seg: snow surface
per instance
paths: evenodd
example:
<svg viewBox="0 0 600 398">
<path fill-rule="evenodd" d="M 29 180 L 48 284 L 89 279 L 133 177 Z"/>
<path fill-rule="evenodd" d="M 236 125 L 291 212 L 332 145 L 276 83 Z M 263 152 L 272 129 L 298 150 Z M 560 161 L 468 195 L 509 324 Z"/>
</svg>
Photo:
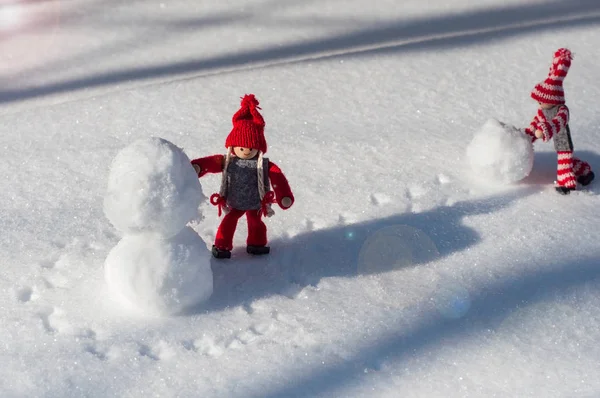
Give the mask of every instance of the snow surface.
<svg viewBox="0 0 600 398">
<path fill-rule="evenodd" d="M 565 198 L 553 192 L 557 158 L 551 143 L 536 143 L 532 174 L 516 185 L 492 187 L 472 182 L 465 149 L 488 118 L 525 128 L 537 110 L 528 93 L 546 75 L 554 50 L 569 46 L 576 56 L 565 82 L 576 155 L 600 169 L 599 71 L 596 56 L 600 38 L 600 3 L 596 0 L 524 0 L 340 1 L 299 2 L 262 0 L 201 1 L 47 0 L 0 3 L 0 152 L 4 173 L 0 183 L 0 396 L 5 397 L 374 397 L 595 397 L 600 395 L 600 267 L 598 182 Z M 136 140 L 158 135 L 184 149 L 189 158 L 221 153 L 240 95 L 256 93 L 265 117 L 269 156 L 287 175 L 296 198 L 293 208 L 267 220 L 272 253 L 267 258 L 250 258 L 244 251 L 245 222 L 240 223 L 231 262 L 210 260 L 215 291 L 206 303 L 175 317 L 144 318 L 110 299 L 104 279 L 104 260 L 122 237 L 102 212 L 112 158 Z M 219 222 L 215 208 L 202 202 L 203 220 L 189 224 L 209 247 Z M 210 174 L 201 180 L 204 193 L 218 190 L 219 176 Z"/>
<path fill-rule="evenodd" d="M 467 148 L 466 155 L 473 175 L 482 181 L 496 183 L 511 183 L 520 181 L 530 174 L 534 163 L 534 153 L 531 138 L 526 135 L 524 131 L 513 126 L 507 125 L 494 119 L 489 119 L 475 135 Z"/>
</svg>

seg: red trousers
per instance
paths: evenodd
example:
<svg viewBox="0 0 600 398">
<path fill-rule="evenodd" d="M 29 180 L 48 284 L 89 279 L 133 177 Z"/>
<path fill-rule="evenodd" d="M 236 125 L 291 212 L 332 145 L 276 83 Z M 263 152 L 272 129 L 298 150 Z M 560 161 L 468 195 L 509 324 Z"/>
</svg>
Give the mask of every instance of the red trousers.
<svg viewBox="0 0 600 398">
<path fill-rule="evenodd" d="M 261 219 L 263 213 L 259 210 L 251 210 L 245 211 L 243 210 L 231 209 L 224 217 L 219 226 L 216 236 L 214 245 L 220 249 L 231 250 L 233 247 L 233 239 L 239 218 L 245 214 L 247 219 L 248 227 L 247 245 L 258 246 L 266 246 L 267 242 L 267 227 Z"/>
</svg>

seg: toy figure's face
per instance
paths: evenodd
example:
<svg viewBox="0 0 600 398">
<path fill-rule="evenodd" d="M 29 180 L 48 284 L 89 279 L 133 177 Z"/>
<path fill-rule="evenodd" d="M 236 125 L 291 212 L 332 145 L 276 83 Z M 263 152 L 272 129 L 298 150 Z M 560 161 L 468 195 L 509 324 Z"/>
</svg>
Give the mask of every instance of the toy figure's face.
<svg viewBox="0 0 600 398">
<path fill-rule="evenodd" d="M 236 157 L 240 158 L 241 159 L 250 159 L 254 158 L 257 154 L 258 153 L 258 149 L 239 147 L 233 147 L 233 151 Z"/>
<path fill-rule="evenodd" d="M 544 110 L 550 109 L 556 106 L 556 105 L 551 104 L 547 104 L 539 102 L 538 103 L 541 109 L 546 109 Z"/>
</svg>

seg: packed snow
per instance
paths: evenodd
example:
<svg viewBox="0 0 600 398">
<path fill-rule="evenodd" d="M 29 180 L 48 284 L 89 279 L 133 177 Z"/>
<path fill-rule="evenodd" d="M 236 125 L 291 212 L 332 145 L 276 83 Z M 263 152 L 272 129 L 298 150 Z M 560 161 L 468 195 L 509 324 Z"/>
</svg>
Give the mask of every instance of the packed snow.
<svg viewBox="0 0 600 398">
<path fill-rule="evenodd" d="M 210 297 L 213 287 L 213 277 L 210 265 L 210 254 L 204 241 L 191 228 L 187 227 L 173 237 L 167 238 L 150 233 L 125 236 L 109 254 L 105 263 L 105 272 L 106 282 L 116 298 L 123 300 L 125 305 L 131 305 L 133 310 L 141 310 L 145 314 L 157 315 L 164 314 L 177 314 L 202 303 Z"/>
<path fill-rule="evenodd" d="M 176 314 L 202 303 L 210 297 L 213 287 L 213 277 L 210 265 L 210 254 L 204 241 L 190 228 L 186 226 L 188 222 L 198 217 L 200 204 L 204 198 L 198 178 L 186 154 L 169 141 L 159 138 L 137 140 L 119 152 L 112 163 L 108 178 L 108 186 L 104 202 L 104 212 L 113 225 L 123 234 L 123 238 L 110 252 L 105 262 L 105 277 L 108 287 L 114 296 L 130 307 L 151 315 Z"/>
<path fill-rule="evenodd" d="M 467 148 L 467 156 L 473 175 L 484 181 L 500 183 L 512 183 L 520 181 L 529 175 L 533 167 L 534 159 L 533 145 L 530 138 L 521 130 L 513 126 L 507 125 L 494 119 L 489 119 L 475 135 Z"/>
<path fill-rule="evenodd" d="M 152 138 L 133 142 L 119 152 L 113 161 L 109 172 L 107 190 L 104 200 L 104 212 L 109 221 L 123 234 L 131 234 L 147 232 L 157 232 L 168 238 L 178 234 L 188 222 L 199 217 L 198 210 L 201 202 L 206 199 L 203 195 L 199 181 L 187 155 L 172 143 L 160 138 Z"/>
<path fill-rule="evenodd" d="M 4 173 L 0 181 L 0 397 L 450 397 L 595 397 L 600 395 L 600 311 L 599 180 L 564 197 L 554 191 L 557 158 L 552 143 L 536 142 L 532 169 L 526 177 L 509 183 L 476 179 L 466 149 L 489 118 L 520 128 L 527 126 L 538 109 L 529 92 L 546 77 L 554 50 L 567 46 L 576 55 L 564 83 L 576 156 L 600 170 L 600 73 L 597 54 L 600 41 L 600 3 L 596 0 L 365 1 L 193 0 L 154 1 L 45 0 L 0 2 L 0 152 Z M 245 253 L 246 224 L 239 223 L 231 259 L 221 261 L 208 257 L 221 217 L 202 195 L 219 191 L 220 175 L 207 175 L 198 180 L 186 161 L 222 152 L 241 95 L 255 93 L 265 118 L 269 158 L 284 170 L 296 199 L 293 207 L 266 220 L 271 254 L 256 258 Z M 491 132 L 480 150 L 508 150 L 494 143 Z M 174 145 L 138 144 L 158 136 Z M 500 176 L 514 180 L 526 174 L 515 169 Z"/>
</svg>

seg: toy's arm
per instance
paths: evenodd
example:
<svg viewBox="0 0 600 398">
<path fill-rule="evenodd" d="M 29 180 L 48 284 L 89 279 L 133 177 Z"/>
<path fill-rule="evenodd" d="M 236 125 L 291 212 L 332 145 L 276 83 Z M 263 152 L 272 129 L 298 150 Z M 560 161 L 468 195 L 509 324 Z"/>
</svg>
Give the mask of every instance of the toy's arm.
<svg viewBox="0 0 600 398">
<path fill-rule="evenodd" d="M 538 129 L 542 130 L 543 136 L 543 141 L 545 142 L 549 141 L 552 137 L 560 132 L 567 125 L 569 118 L 569 112 L 567 106 L 561 106 L 558 112 L 554 118 L 549 121 L 545 120 L 539 124 Z M 538 116 L 541 112 L 541 109 L 538 113 Z"/>
<path fill-rule="evenodd" d="M 538 125 L 537 114 L 533 119 L 529 126 L 524 130 L 527 135 L 531 137 L 531 142 L 535 142 L 537 138 L 535 135 L 535 131 L 538 129 Z"/>
<path fill-rule="evenodd" d="M 194 167 L 198 174 L 198 177 L 202 177 L 204 175 L 208 173 L 217 173 L 222 172 L 224 165 L 224 155 L 214 155 L 205 157 L 192 160 L 191 163 Z"/>
<path fill-rule="evenodd" d="M 279 206 L 284 210 L 292 206 L 294 202 L 294 197 L 288 182 L 285 176 L 279 167 L 273 162 L 269 161 L 269 177 L 272 186 L 275 193 L 276 200 Z"/>
</svg>

